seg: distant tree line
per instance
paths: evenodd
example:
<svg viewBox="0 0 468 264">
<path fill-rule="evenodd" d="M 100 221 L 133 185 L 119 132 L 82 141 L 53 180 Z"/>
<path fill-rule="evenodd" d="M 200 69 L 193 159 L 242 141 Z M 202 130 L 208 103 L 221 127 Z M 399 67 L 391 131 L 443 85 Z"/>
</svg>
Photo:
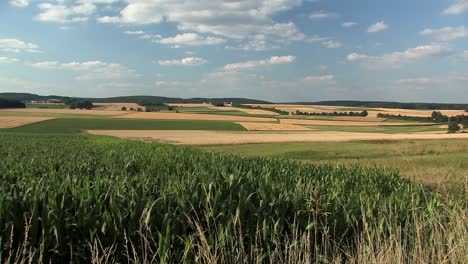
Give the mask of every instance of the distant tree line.
<svg viewBox="0 0 468 264">
<path fill-rule="evenodd" d="M 280 115 L 289 115 L 289 112 L 274 108 L 267 108 L 259 106 L 254 106 L 242 104 L 234 103 L 233 102 L 232 106 L 235 107 L 247 109 L 256 109 L 269 111 L 274 112 Z"/>
<path fill-rule="evenodd" d="M 457 104 L 435 103 L 410 103 L 392 102 L 370 101 L 322 101 L 313 103 L 307 102 L 300 102 L 296 104 L 304 104 L 323 105 L 334 106 L 355 107 L 378 108 L 385 108 L 408 109 L 433 110 L 457 110 L 464 109 L 468 110 L 468 104 Z"/>
<path fill-rule="evenodd" d="M 303 112 L 298 110 L 293 114 L 298 115 L 318 116 L 350 116 L 363 117 L 367 117 L 368 115 L 368 111 L 366 110 L 359 112 L 351 112 L 353 111 L 347 112 Z"/>
<path fill-rule="evenodd" d="M 13 100 L 2 98 L 0 98 L 0 108 L 24 108 L 27 106 L 22 102 L 17 100 Z"/>
<path fill-rule="evenodd" d="M 68 104 L 70 109 L 86 109 L 88 110 L 93 108 L 94 106 L 92 102 L 90 101 L 85 100 L 83 101 L 79 100 L 75 100 L 73 101 L 65 104 Z"/>
<path fill-rule="evenodd" d="M 433 111 L 430 117 L 420 117 L 412 116 L 396 115 L 379 113 L 377 116 L 382 118 L 402 120 L 409 121 L 432 122 L 439 123 L 448 123 L 448 133 L 454 133 L 458 131 L 463 127 L 464 129 L 468 129 L 468 115 L 458 115 L 449 117 L 443 114 L 439 111 Z"/>
</svg>

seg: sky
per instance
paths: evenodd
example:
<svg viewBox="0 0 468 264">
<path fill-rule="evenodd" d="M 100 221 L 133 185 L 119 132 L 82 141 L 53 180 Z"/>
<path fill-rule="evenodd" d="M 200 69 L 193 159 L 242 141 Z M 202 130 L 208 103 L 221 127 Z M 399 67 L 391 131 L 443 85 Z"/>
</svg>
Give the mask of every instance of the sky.
<svg viewBox="0 0 468 264">
<path fill-rule="evenodd" d="M 27 92 L 45 95 L 59 95 L 89 97 L 105 97 L 129 95 L 151 95 L 177 97 L 245 97 L 278 102 L 298 102 L 328 100 L 381 100 L 386 101 L 468 103 L 468 0 L 196 0 L 0 0 L 0 92 Z"/>
</svg>

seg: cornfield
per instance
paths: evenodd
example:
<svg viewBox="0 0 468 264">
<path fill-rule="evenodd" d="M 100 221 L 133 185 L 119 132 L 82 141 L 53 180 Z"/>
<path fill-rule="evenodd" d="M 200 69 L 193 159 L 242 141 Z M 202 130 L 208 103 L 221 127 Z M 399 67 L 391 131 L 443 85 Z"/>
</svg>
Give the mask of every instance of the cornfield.
<svg viewBox="0 0 468 264">
<path fill-rule="evenodd" d="M 400 178 L 397 171 L 353 166 L 313 165 L 284 160 L 264 158 L 243 158 L 233 155 L 216 154 L 186 147 L 126 141 L 112 138 L 77 135 L 40 135 L 3 133 L 0 137 L 0 262 L 36 262 L 151 263 L 189 263 L 316 262 L 331 261 L 329 257 L 339 261 L 360 262 L 357 258 L 365 244 L 366 250 L 373 248 L 375 242 L 398 241 L 390 246 L 415 250 L 416 244 L 422 241 L 430 248 L 439 242 L 441 236 L 450 235 L 450 227 L 443 233 L 438 223 L 446 223 L 463 216 L 466 211 L 466 204 L 463 199 L 443 198 L 419 184 Z M 466 222 L 450 237 L 455 245 L 442 242 L 443 259 L 455 246 L 457 257 L 462 262 L 466 249 Z M 430 262 L 439 253 L 432 251 L 426 254 Z M 454 217 L 450 212 L 461 212 Z"/>
</svg>

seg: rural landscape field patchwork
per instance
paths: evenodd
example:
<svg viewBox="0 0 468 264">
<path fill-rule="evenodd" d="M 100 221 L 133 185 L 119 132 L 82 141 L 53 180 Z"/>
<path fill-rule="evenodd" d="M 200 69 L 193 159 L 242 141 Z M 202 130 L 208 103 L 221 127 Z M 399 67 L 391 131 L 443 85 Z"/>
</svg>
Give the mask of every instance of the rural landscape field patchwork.
<svg viewBox="0 0 468 264">
<path fill-rule="evenodd" d="M 8 262 L 50 260 L 57 262 L 72 260 L 79 262 L 96 258 L 142 262 L 247 262 L 258 261 L 294 263 L 323 260 L 354 262 L 359 259 L 374 263 L 399 256 L 403 262 L 443 262 L 447 257 L 459 264 L 468 259 L 467 224 L 462 219 L 467 218 L 468 134 L 463 132 L 463 122 L 459 131 L 449 131 L 449 123 L 434 119 L 435 112 L 419 110 L 306 105 L 232 105 L 228 103 L 184 103 L 162 104 L 158 109 L 131 103 L 92 103 L 91 109 L 74 109 L 67 104 L 27 103 L 24 108 L 0 108 L 0 171 L 3 183 L 0 198 L 0 221 L 3 260 Z M 382 119 L 377 114 L 405 113 Z M 464 110 L 449 112 L 464 116 Z M 408 116 L 419 117 L 418 121 L 410 120 Z"/>
<path fill-rule="evenodd" d="M 181 264 L 468 264 L 468 0 L 77 0 L 0 0 L 0 264 Z"/>
</svg>

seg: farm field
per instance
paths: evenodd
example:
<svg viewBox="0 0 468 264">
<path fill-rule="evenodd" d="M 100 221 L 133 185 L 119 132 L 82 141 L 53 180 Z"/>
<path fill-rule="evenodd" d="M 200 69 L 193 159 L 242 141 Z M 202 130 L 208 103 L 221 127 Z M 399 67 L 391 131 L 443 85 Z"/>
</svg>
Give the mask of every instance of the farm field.
<svg viewBox="0 0 468 264">
<path fill-rule="evenodd" d="M 116 111 L 122 111 L 122 108 L 125 107 L 128 111 L 132 108 L 136 110 L 137 109 L 139 108 L 143 110 L 144 112 L 145 108 L 144 106 L 141 106 L 135 103 L 93 103 L 94 107 L 92 108 L 96 110 Z"/>
<path fill-rule="evenodd" d="M 259 122 L 275 122 L 278 120 L 274 118 L 253 117 L 243 116 L 220 115 L 212 114 L 201 114 L 179 113 L 155 112 L 149 113 L 142 112 L 138 113 L 132 113 L 118 116 L 118 118 L 143 119 L 154 119 L 177 120 L 207 120 L 230 121 L 235 121 L 240 122 L 244 121 Z"/>
<path fill-rule="evenodd" d="M 395 254 L 403 253 L 398 245 L 402 243 L 409 245 L 403 251 L 408 254 L 404 259 L 411 263 L 417 259 L 442 261 L 447 255 L 462 262 L 468 260 L 466 234 L 468 227 L 466 221 L 462 221 L 466 206 L 465 201 L 454 198 L 443 199 L 435 192 L 416 183 L 402 179 L 394 169 L 353 166 L 317 165 L 278 159 L 236 156 L 227 154 L 217 154 L 185 147 L 129 141 L 112 138 L 81 135 L 43 135 L 0 133 L 0 170 L 4 183 L 0 192 L 0 237 L 7 239 L 4 256 L 22 256 L 31 261 L 40 255 L 42 259 L 53 262 L 90 262 L 95 255 L 135 262 L 139 258 L 151 259 L 155 262 L 187 262 L 199 258 L 202 262 L 240 260 L 249 262 L 266 261 L 276 264 L 287 257 L 293 263 L 300 263 L 304 260 L 336 260 L 351 261 L 369 251 L 376 238 Z M 450 237 L 444 235 L 449 229 Z M 210 252 L 214 246 L 217 253 Z"/>
<path fill-rule="evenodd" d="M 39 117 L 16 117 L 0 116 L 0 129 L 3 128 L 13 128 L 25 125 L 48 120 L 51 118 Z"/>
<path fill-rule="evenodd" d="M 0 239 L 8 238 L 6 256 L 23 256 L 17 252 L 42 252 L 44 258 L 58 262 L 72 258 L 76 263 L 89 262 L 96 254 L 138 263 L 135 256 L 152 259 L 156 262 L 174 263 L 203 258 L 205 263 L 228 262 L 265 262 L 277 263 L 286 258 L 297 264 L 306 259 L 334 261 L 339 258 L 348 262 L 371 250 L 366 246 L 378 240 L 397 254 L 402 254 L 396 244 L 409 244 L 407 260 L 435 258 L 442 261 L 449 254 L 461 260 L 467 259 L 467 223 L 459 217 L 467 214 L 466 194 L 468 133 L 447 134 L 447 125 L 382 119 L 374 117 L 342 117 L 261 115 L 251 114 L 236 109 L 200 106 L 184 106 L 180 112 L 124 112 L 117 109 L 119 102 L 90 110 L 50 109 L 10 109 L 0 111 L 0 150 L 0 174 L 7 183 L 0 191 Z M 399 228 L 411 230 L 402 236 Z M 28 244 L 21 240 L 26 233 Z M 37 253 L 28 256 L 33 260 Z"/>
<path fill-rule="evenodd" d="M 298 160 L 312 163 L 346 165 L 357 164 L 367 167 L 377 167 L 397 168 L 402 176 L 422 182 L 430 186 L 445 188 L 450 190 L 463 191 L 467 184 L 468 174 L 468 140 L 464 139 L 454 139 L 452 140 L 424 140 L 380 141 L 342 142 L 338 143 L 330 142 L 300 143 L 260 144 L 213 146 L 203 146 L 202 148 L 212 151 L 237 154 L 250 157 L 255 156 L 269 157 Z"/>
<path fill-rule="evenodd" d="M 192 145 L 231 145 L 255 143 L 271 143 L 302 142 L 338 142 L 380 140 L 433 139 L 468 139 L 468 133 L 450 134 L 426 133 L 411 133 L 395 134 L 373 133 L 341 132 L 319 131 L 252 131 L 242 132 L 190 130 L 190 131 L 165 130 L 166 131 L 154 130 L 88 130 L 85 132 L 96 135 L 108 135 L 123 138 L 152 140 L 158 142 L 169 142 L 177 144 Z"/>
<path fill-rule="evenodd" d="M 245 130 L 241 125 L 235 123 L 223 121 L 186 120 L 148 120 L 126 119 L 98 119 L 62 118 L 55 119 L 42 122 L 19 127 L 7 131 L 10 132 L 43 133 L 79 133 L 84 130 L 98 130 L 102 129 L 123 130 L 128 130 L 132 129 L 137 130 L 220 130 L 236 130 L 240 131 Z"/>
<path fill-rule="evenodd" d="M 68 108 L 68 106 L 64 104 L 50 103 L 27 103 L 26 106 L 26 108 L 34 108 L 51 109 L 63 109 Z"/>
</svg>

